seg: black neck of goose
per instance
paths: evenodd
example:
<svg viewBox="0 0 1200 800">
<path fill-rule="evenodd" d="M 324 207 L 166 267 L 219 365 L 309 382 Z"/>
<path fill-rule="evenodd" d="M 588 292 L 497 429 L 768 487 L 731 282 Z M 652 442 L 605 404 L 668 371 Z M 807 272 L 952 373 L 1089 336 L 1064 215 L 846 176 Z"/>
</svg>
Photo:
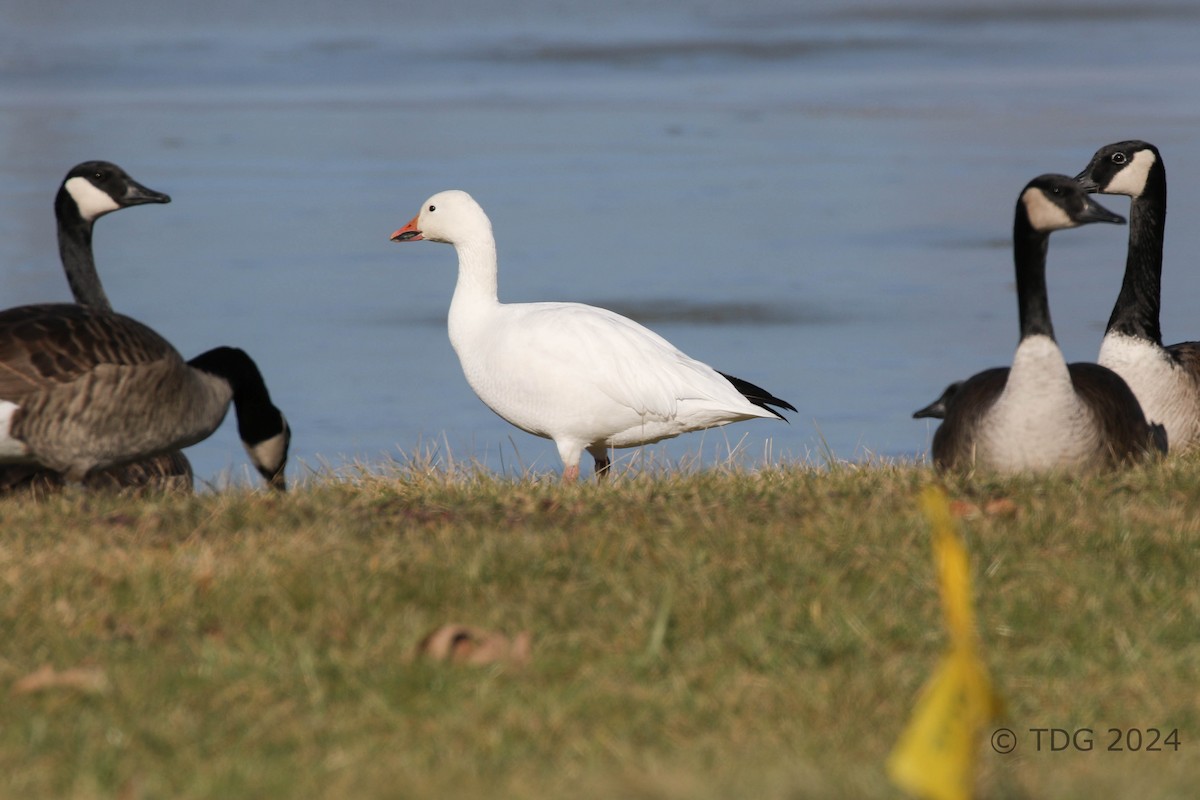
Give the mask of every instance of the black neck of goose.
<svg viewBox="0 0 1200 800">
<path fill-rule="evenodd" d="M 1049 235 L 1035 230 L 1030 223 L 1023 204 L 1019 203 L 1014 225 L 1014 254 L 1021 340 L 1034 335 L 1044 335 L 1054 339 L 1054 334 L 1050 315 L 1045 272 Z"/>
<path fill-rule="evenodd" d="M 92 244 L 93 224 L 82 218 L 76 204 L 64 188 L 59 190 L 55 202 L 55 210 L 58 223 L 58 241 L 60 257 L 68 283 L 76 303 L 104 311 L 112 311 L 112 306 L 102 286 L 94 260 Z"/>
<path fill-rule="evenodd" d="M 243 441 L 252 445 L 266 440 L 282 432 L 285 424 L 282 414 L 273 404 L 264 380 L 255 362 L 241 349 L 230 347 L 218 347 L 201 354 L 188 362 L 190 366 L 225 380 L 232 389 L 240 436 Z"/>
<path fill-rule="evenodd" d="M 1160 322 L 1162 261 L 1166 211 L 1166 177 L 1161 162 L 1155 162 L 1147 178 L 1147 184 L 1141 195 L 1132 199 L 1130 207 L 1129 234 L 1126 266 L 1122 286 L 1106 329 L 1106 333 L 1118 333 L 1162 344 Z"/>
</svg>

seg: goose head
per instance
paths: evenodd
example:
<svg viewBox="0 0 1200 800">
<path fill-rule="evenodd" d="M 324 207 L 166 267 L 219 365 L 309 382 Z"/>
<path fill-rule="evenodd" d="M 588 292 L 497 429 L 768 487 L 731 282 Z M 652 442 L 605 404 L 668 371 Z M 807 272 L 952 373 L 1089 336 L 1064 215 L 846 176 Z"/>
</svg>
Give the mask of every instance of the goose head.
<svg viewBox="0 0 1200 800">
<path fill-rule="evenodd" d="M 86 222 L 91 223 L 105 214 L 127 207 L 150 203 L 168 203 L 172 200 L 168 195 L 149 189 L 132 178 L 120 167 L 113 163 L 102 161 L 88 161 L 77 165 L 68 172 L 59 191 L 57 206 L 61 209 L 64 201 L 75 207 L 80 217 Z"/>
<path fill-rule="evenodd" d="M 941 395 L 934 401 L 928 405 L 912 413 L 913 419 L 928 418 L 944 419 L 949 406 L 963 385 L 963 381 L 955 381 L 947 386 Z"/>
<path fill-rule="evenodd" d="M 449 190 L 433 195 L 422 205 L 421 210 L 409 223 L 392 234 L 391 240 L 398 242 L 425 240 L 453 244 L 459 244 L 482 235 L 491 236 L 491 224 L 483 209 L 468 193 L 458 190 Z"/>
<path fill-rule="evenodd" d="M 1088 165 L 1075 179 L 1087 192 L 1125 195 L 1135 198 L 1140 197 L 1146 190 L 1152 172 L 1156 164 L 1161 166 L 1161 157 L 1155 145 L 1139 140 L 1129 140 L 1108 145 L 1099 149 L 1093 156 Z"/>
<path fill-rule="evenodd" d="M 255 435 L 243 421 L 243 415 L 239 415 L 239 434 L 243 440 L 243 446 L 256 469 L 272 489 L 283 492 L 287 489 L 285 470 L 291 439 L 290 427 L 281 412 L 275 409 L 278 417 L 267 420 L 267 433 L 261 434 L 264 438 L 254 440 Z"/>
<path fill-rule="evenodd" d="M 1030 181 L 1022 192 L 1018 201 L 1018 216 L 1023 212 L 1031 228 L 1038 233 L 1044 234 L 1095 222 L 1124 223 L 1125 219 L 1095 202 L 1080 184 L 1065 175 L 1047 174 Z"/>
<path fill-rule="evenodd" d="M 281 411 L 274 405 L 260 370 L 247 353 L 239 348 L 219 346 L 188 360 L 188 367 L 224 381 L 230 388 L 237 418 L 239 436 L 254 466 L 272 489 L 286 491 L 285 469 L 291 440 L 290 427 Z M 219 409 L 218 421 L 224 416 L 227 406 L 222 404 Z"/>
</svg>

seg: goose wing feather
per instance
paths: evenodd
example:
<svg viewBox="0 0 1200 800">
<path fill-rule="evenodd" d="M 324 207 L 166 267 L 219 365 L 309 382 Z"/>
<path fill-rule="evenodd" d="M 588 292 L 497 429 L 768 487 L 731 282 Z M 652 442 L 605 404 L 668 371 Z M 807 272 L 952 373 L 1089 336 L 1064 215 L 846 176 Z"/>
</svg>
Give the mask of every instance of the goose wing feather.
<svg viewBox="0 0 1200 800">
<path fill-rule="evenodd" d="M 962 382 L 956 392 L 947 400 L 944 419 L 933 437 L 932 450 L 935 466 L 944 470 L 956 470 L 969 468 L 974 461 L 977 437 L 982 420 L 1004 390 L 1010 369 L 1006 367 L 998 367 L 983 371 Z"/>
<path fill-rule="evenodd" d="M 1136 397 L 1125 381 L 1113 371 L 1096 363 L 1078 362 L 1069 365 L 1073 385 L 1081 400 L 1091 409 L 1093 417 L 1101 428 L 1100 441 L 1107 443 L 1109 459 L 1114 463 L 1136 460 L 1151 452 L 1165 453 L 1167 449 L 1165 431 L 1159 426 L 1152 426 L 1146 421 Z"/>
<path fill-rule="evenodd" d="M 1167 346 L 1165 349 L 1176 362 L 1191 375 L 1200 377 L 1200 342 L 1183 342 Z"/>
<path fill-rule="evenodd" d="M 37 305 L 0 311 L 0 399 L 16 406 L 7 433 L 24 444 L 42 466 L 80 481 L 88 472 L 159 454 L 168 446 L 186 446 L 204 437 L 218 425 L 229 397 L 228 386 L 205 386 L 171 345 L 151 329 L 127 317 L 73 305 Z"/>
<path fill-rule="evenodd" d="M 14 400 L 72 382 L 101 366 L 117 367 L 143 365 L 159 362 L 182 362 L 182 358 L 168 342 L 148 327 L 123 315 L 99 312 L 84 307 L 62 304 L 20 306 L 0 313 L 0 399 Z"/>
<path fill-rule="evenodd" d="M 639 415 L 667 420 L 676 419 L 685 403 L 693 401 L 706 408 L 718 408 L 748 417 L 769 415 L 750 404 L 732 384 L 711 367 L 684 354 L 658 334 L 625 317 L 605 309 L 574 303 L 536 303 L 520 305 L 522 320 L 509 328 L 517 339 L 515 352 L 522 352 L 560 380 L 580 383 Z"/>
</svg>

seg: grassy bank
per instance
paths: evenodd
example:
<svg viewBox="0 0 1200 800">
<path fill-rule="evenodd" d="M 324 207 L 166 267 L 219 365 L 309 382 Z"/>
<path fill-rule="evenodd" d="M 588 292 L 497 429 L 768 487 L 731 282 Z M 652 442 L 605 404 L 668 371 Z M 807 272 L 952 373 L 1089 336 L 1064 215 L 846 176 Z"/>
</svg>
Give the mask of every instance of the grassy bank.
<svg viewBox="0 0 1200 800">
<path fill-rule="evenodd" d="M 284 498 L 236 490 L 195 498 L 60 497 L 36 504 L 0 501 L 0 796 L 17 798 L 384 797 L 894 797 L 882 764 L 944 645 L 926 525 L 916 498 L 932 474 L 919 466 L 868 466 L 628 477 L 605 486 L 508 481 L 470 472 L 450 476 L 414 466 L 391 477 L 355 476 L 324 480 Z M 984 653 L 1019 741 L 1016 752 L 1001 757 L 982 742 L 979 794 L 990 797 L 1193 797 L 1200 767 L 1200 459 L 1086 479 L 1013 479 L 949 483 L 969 550 Z M 533 637 L 530 664 L 452 665 L 407 658 L 425 633 L 448 621 Z M 1178 729 L 1178 750 L 1109 752 L 1109 728 Z M 1033 728 L 1095 729 L 1094 750 L 1036 751 Z"/>
</svg>

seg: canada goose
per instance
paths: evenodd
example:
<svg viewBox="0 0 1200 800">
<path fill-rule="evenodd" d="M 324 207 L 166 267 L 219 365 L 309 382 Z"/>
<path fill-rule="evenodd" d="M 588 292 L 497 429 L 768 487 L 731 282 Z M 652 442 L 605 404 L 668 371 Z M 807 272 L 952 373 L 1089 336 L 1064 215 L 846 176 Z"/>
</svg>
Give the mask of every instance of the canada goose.
<svg viewBox="0 0 1200 800">
<path fill-rule="evenodd" d="M 1021 338 L 1011 367 L 990 369 L 965 380 L 947 400 L 944 421 L 933 436 L 933 461 L 942 470 L 967 470 L 976 467 L 1004 472 L 1089 469 L 1137 460 L 1153 449 L 1165 450 L 1157 433 L 1147 422 L 1133 394 L 1116 372 L 1092 363 L 1067 364 L 1055 340 L 1049 310 L 1045 277 L 1046 256 L 1050 232 L 1095 222 L 1124 223 L 1124 219 L 1095 203 L 1070 177 L 1044 174 L 1027 184 L 1016 203 L 1013 240 Z"/>
<path fill-rule="evenodd" d="M 92 238 L 94 223 L 101 216 L 120 209 L 148 203 L 170 203 L 170 196 L 144 187 L 117 165 L 103 161 L 87 161 L 74 166 L 62 181 L 54 200 L 59 252 L 64 272 L 76 303 L 107 312 L 112 312 L 112 306 L 103 288 L 94 260 Z M 128 463 L 90 474 L 84 480 L 85 486 L 95 489 L 150 488 L 187 491 L 193 487 L 193 473 L 189 462 L 181 451 L 173 450 L 144 460 Z M 0 468 L 0 494 L 19 488 L 49 489 L 61 487 L 62 475 L 31 465 L 10 465 Z"/>
<path fill-rule="evenodd" d="M 81 482 L 94 472 L 194 444 L 208 437 L 222 422 L 231 400 L 236 408 L 240 436 L 253 464 L 272 488 L 285 490 L 284 470 L 291 432 L 281 412 L 272 403 L 258 368 L 242 350 L 221 346 L 185 362 L 174 348 L 150 328 L 126 316 L 66 303 L 16 307 L 0 313 L 0 463 L 35 464 L 62 474 L 67 481 Z"/>
<path fill-rule="evenodd" d="M 562 461 L 564 482 L 578 479 L 581 454 L 585 449 L 594 457 L 597 476 L 604 476 L 609 466 L 608 449 L 652 443 L 684 433 L 753 418 L 784 418 L 769 406 L 795 411 L 790 404 L 747 382 L 724 375 L 679 351 L 663 338 L 630 319 L 604 309 L 577 303 L 500 303 L 497 294 L 497 259 L 492 227 L 482 208 L 464 191 L 447 191 L 435 195 L 424 203 L 419 214 L 390 237 L 397 242 L 426 240 L 453 244 L 459 260 L 457 283 L 449 311 L 449 336 L 470 386 L 487 406 L 520 429 L 554 441 Z"/>
<path fill-rule="evenodd" d="M 1097 361 L 1122 376 L 1136 395 L 1148 419 L 1164 425 L 1172 451 L 1189 448 L 1200 442 L 1200 342 L 1186 342 L 1164 347 L 1160 327 L 1161 278 L 1167 197 L 1165 166 L 1157 147 L 1144 141 L 1132 140 L 1111 144 L 1099 149 L 1076 179 L 1086 191 L 1131 196 L 1127 258 L 1123 282 L 1107 326 Z"/>
</svg>

